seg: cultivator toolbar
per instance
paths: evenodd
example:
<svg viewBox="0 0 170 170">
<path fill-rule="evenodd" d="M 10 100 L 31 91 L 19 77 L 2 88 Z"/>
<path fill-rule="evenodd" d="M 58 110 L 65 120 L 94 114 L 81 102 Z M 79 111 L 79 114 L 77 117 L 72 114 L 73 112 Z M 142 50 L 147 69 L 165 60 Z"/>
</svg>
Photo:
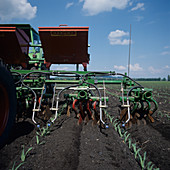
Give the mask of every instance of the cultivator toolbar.
<svg viewBox="0 0 170 170">
<path fill-rule="evenodd" d="M 152 96 L 152 89 L 145 88 L 126 75 L 120 73 L 110 72 L 91 72 L 87 71 L 87 65 L 90 59 L 88 52 L 88 27 L 69 27 L 61 24 L 59 27 L 39 27 L 39 35 L 29 24 L 0 24 L 0 41 L 1 51 L 0 58 L 6 63 L 12 74 L 13 79 L 15 83 L 17 100 L 17 118 L 25 116 L 25 117 L 29 116 L 30 110 L 32 113 L 32 119 L 35 124 L 39 124 L 39 119 L 36 117 L 49 121 L 54 122 L 63 110 L 69 116 L 73 111 L 78 119 L 78 124 L 92 119 L 94 123 L 98 123 L 105 127 L 106 125 L 104 114 L 107 107 L 108 98 L 106 95 L 106 90 L 107 84 L 120 84 L 121 89 L 120 94 L 120 120 L 123 126 L 131 126 L 132 123 L 139 123 L 139 120 L 144 120 L 147 118 L 152 122 L 154 122 L 152 115 L 157 109 L 157 103 Z M 77 64 L 77 71 L 57 71 L 49 69 L 52 64 Z M 1 93 L 6 94 L 6 90 L 4 91 L 8 83 L 8 82 L 4 76 L 7 72 L 1 61 L 0 65 L 2 69 L 0 86 L 1 87 Z M 8 117 L 11 115 L 15 115 L 14 111 L 8 112 L 9 108 L 5 107 L 1 114 L 1 119 L 8 127 Z M 78 71 L 78 65 L 83 64 L 84 71 Z M 3 103 L 3 96 L 0 100 L 2 105 L 10 106 L 10 103 Z M 4 132 L 4 125 L 0 130 Z M 119 79 L 115 79 L 114 76 L 119 76 Z M 110 78 L 110 80 L 105 79 L 106 76 Z M 8 97 L 10 98 L 10 93 Z"/>
<path fill-rule="evenodd" d="M 120 99 L 121 105 L 120 120 L 122 123 L 122 125 L 131 126 L 132 123 L 136 123 L 139 124 L 139 120 L 145 121 L 147 117 L 151 122 L 155 122 L 151 115 L 155 112 L 157 108 L 157 104 L 152 95 L 152 89 L 148 89 L 143 87 L 138 83 L 133 80 L 127 76 L 119 73 L 111 72 L 81 72 L 73 71 L 75 72 L 61 71 L 31 71 L 27 74 L 23 74 L 23 70 L 12 70 L 13 76 L 16 80 L 17 90 L 17 97 L 25 103 L 21 103 L 22 107 L 26 104 L 24 110 L 29 108 L 32 104 L 33 109 L 32 120 L 36 125 L 35 115 L 38 115 L 45 120 L 50 120 L 50 116 L 54 115 L 50 122 L 55 121 L 63 108 L 64 107 L 65 112 L 69 116 L 73 111 L 78 119 L 78 123 L 79 125 L 82 121 L 87 122 L 91 119 L 93 120 L 93 123 L 101 123 L 105 126 L 106 125 L 104 116 L 104 112 L 107 108 L 108 97 L 106 95 L 106 84 L 116 84 L 120 83 L 121 87 L 121 95 Z M 106 81 L 98 79 L 99 77 L 110 76 L 112 77 L 117 75 L 125 77 L 121 80 L 108 80 Z M 64 80 L 60 78 L 72 78 L 74 80 Z M 19 73 L 20 79 L 16 79 Z M 136 82 L 138 86 L 134 86 Z M 47 119 L 47 114 L 49 115 Z M 62 80 L 57 79 L 59 78 Z"/>
</svg>

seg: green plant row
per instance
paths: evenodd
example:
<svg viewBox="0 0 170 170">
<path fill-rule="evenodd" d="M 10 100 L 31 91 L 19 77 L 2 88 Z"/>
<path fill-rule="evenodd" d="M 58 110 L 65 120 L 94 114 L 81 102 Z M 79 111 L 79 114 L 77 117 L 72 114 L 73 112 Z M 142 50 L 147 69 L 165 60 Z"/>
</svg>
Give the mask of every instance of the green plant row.
<svg viewBox="0 0 170 170">
<path fill-rule="evenodd" d="M 53 119 L 54 118 L 49 119 L 51 120 L 51 122 L 46 124 L 44 127 L 40 128 L 40 126 L 38 126 L 38 130 L 36 132 L 36 144 L 39 145 L 45 144 L 45 141 L 42 141 L 42 137 L 43 137 L 50 134 L 52 123 L 51 123 Z M 18 170 L 22 165 L 26 163 L 26 158 L 28 154 L 28 152 L 29 152 L 34 148 L 30 147 L 25 153 L 24 145 L 22 145 L 21 159 L 21 163 L 20 164 L 16 166 L 16 162 L 14 162 L 11 170 Z M 64 104 L 62 108 L 60 110 L 58 114 L 58 117 L 60 117 L 65 108 L 66 108 L 67 104 Z"/>
<path fill-rule="evenodd" d="M 161 118 L 165 116 L 169 119 L 167 120 L 170 120 L 170 115 L 167 113 L 162 113 L 160 110 L 159 112 L 158 110 L 157 115 L 161 117 Z"/>
<path fill-rule="evenodd" d="M 159 168 L 154 168 L 155 166 L 150 160 L 147 164 L 146 161 L 146 153 L 145 151 L 143 156 L 140 154 L 141 148 L 138 148 L 135 141 L 135 143 L 132 143 L 132 139 L 130 137 L 130 133 L 128 133 L 124 128 L 123 130 L 120 126 L 120 122 L 119 119 L 114 119 L 114 116 L 111 116 L 105 111 L 106 116 L 108 117 L 111 123 L 115 130 L 115 132 L 116 130 L 122 139 L 123 137 L 124 142 L 127 143 L 129 148 L 134 154 L 135 159 L 139 162 L 142 169 L 143 170 L 145 169 L 150 170 L 159 170 Z"/>
<path fill-rule="evenodd" d="M 54 123 L 53 121 L 54 119 L 52 116 L 50 119 L 50 122 L 48 123 L 43 127 L 38 126 L 38 130 L 36 132 L 36 141 L 37 145 L 40 145 L 45 144 L 45 141 L 42 141 L 42 138 L 45 136 L 49 135 L 51 130 L 51 128 Z M 67 106 L 66 102 L 59 111 L 58 116 L 59 117 L 60 117 L 62 113 Z"/>
<path fill-rule="evenodd" d="M 25 149 L 23 144 L 22 146 L 22 150 L 20 160 L 21 158 L 21 163 L 18 163 L 20 164 L 15 167 L 16 162 L 14 162 L 11 170 L 15 170 L 19 169 L 22 165 L 26 163 L 25 161 L 28 154 L 28 152 L 30 152 L 33 148 L 32 147 L 28 148 L 28 149 L 25 153 Z"/>
</svg>

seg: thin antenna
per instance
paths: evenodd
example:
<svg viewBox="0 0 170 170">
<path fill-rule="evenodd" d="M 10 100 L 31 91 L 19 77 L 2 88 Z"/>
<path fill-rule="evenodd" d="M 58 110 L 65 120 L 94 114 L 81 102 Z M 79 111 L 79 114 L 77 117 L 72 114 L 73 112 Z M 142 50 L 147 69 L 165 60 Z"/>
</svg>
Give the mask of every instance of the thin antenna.
<svg viewBox="0 0 170 170">
<path fill-rule="evenodd" d="M 131 23 L 130 26 L 130 33 L 129 46 L 129 52 L 128 65 L 128 77 L 130 73 L 130 54 L 131 50 L 130 52 L 131 48 Z"/>
</svg>

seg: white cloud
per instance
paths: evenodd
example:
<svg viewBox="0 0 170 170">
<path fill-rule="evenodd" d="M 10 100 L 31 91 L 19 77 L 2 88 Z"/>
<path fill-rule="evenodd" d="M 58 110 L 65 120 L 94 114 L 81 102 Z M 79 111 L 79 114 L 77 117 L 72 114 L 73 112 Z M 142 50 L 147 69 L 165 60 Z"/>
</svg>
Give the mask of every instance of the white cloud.
<svg viewBox="0 0 170 170">
<path fill-rule="evenodd" d="M 129 1 L 129 6 L 132 6 L 133 5 L 133 1 L 131 1 L 130 3 Z"/>
<path fill-rule="evenodd" d="M 72 2 L 69 3 L 67 3 L 65 8 L 67 9 L 71 7 L 71 6 L 75 4 Z"/>
<path fill-rule="evenodd" d="M 140 55 L 136 58 L 144 59 L 148 57 L 145 55 Z"/>
<path fill-rule="evenodd" d="M 127 67 L 125 67 L 121 65 L 120 66 L 114 65 L 114 69 L 122 71 L 127 69 L 125 68 Z"/>
<path fill-rule="evenodd" d="M 142 16 L 136 16 L 136 21 L 140 22 L 140 21 L 144 19 L 144 17 Z"/>
<path fill-rule="evenodd" d="M 170 48 L 170 46 L 166 46 L 163 48 L 167 49 Z"/>
<path fill-rule="evenodd" d="M 35 5 L 34 7 L 26 0 L 0 0 L 0 20 L 3 21 L 9 21 L 13 19 L 27 19 L 29 20 L 35 17 L 36 16 L 37 8 Z"/>
<path fill-rule="evenodd" d="M 134 72 L 138 71 L 142 71 L 144 69 L 137 63 L 133 65 L 130 64 L 130 71 L 136 71 Z"/>
<path fill-rule="evenodd" d="M 87 11 L 87 15 L 94 16 L 92 15 L 96 15 L 102 12 L 109 11 L 109 12 L 112 11 L 112 8 L 120 9 L 124 9 L 128 6 L 128 2 L 131 0 L 84 0 L 83 9 L 86 13 Z M 82 0 L 79 0 L 79 2 L 82 2 Z"/>
<path fill-rule="evenodd" d="M 130 72 L 136 72 L 143 71 L 143 68 L 137 63 L 133 65 L 130 64 Z M 122 71 L 126 70 L 128 66 L 127 67 L 120 65 L 121 66 L 115 65 L 114 64 L 114 69 L 116 69 Z"/>
<path fill-rule="evenodd" d="M 130 10 L 133 11 L 140 9 L 141 10 L 145 10 L 144 5 L 144 3 L 137 3 L 137 5 Z"/>
<path fill-rule="evenodd" d="M 162 55 L 170 55 L 170 51 L 165 51 L 160 54 Z"/>
<path fill-rule="evenodd" d="M 170 68 L 170 66 L 168 65 L 163 66 L 165 67 L 159 67 L 153 68 L 155 67 L 151 66 L 148 68 L 149 74 L 151 74 L 158 77 L 164 77 L 169 74 Z"/>
<path fill-rule="evenodd" d="M 130 34 L 127 32 L 125 32 L 121 30 L 117 30 L 115 31 L 110 32 L 110 33 L 108 37 L 109 40 L 111 45 L 128 45 L 129 44 L 129 40 L 128 39 L 124 39 L 121 37 L 127 36 Z"/>
<path fill-rule="evenodd" d="M 68 67 L 64 65 L 65 66 L 54 64 L 53 63 L 50 69 L 53 70 L 64 70 L 69 71 L 73 69 L 70 69 L 74 67 L 71 65 L 73 67 Z"/>
<path fill-rule="evenodd" d="M 151 66 L 147 69 L 149 70 L 151 74 L 155 74 L 163 72 L 160 70 L 162 69 L 156 69 L 152 66 Z"/>
<path fill-rule="evenodd" d="M 167 65 L 163 68 L 168 69 L 170 68 L 170 66 Z"/>
<path fill-rule="evenodd" d="M 130 34 L 127 32 L 125 32 L 121 30 L 115 30 L 117 31 L 113 31 L 108 35 L 111 35 L 111 37 L 116 38 L 117 38 L 128 35 Z"/>
</svg>

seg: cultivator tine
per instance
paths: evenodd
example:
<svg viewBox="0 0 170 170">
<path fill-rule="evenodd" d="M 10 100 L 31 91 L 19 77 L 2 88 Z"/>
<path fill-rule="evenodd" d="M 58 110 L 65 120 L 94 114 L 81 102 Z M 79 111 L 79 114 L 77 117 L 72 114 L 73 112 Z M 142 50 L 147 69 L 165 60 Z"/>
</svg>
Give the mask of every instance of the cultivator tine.
<svg viewBox="0 0 170 170">
<path fill-rule="evenodd" d="M 154 109 L 151 111 L 153 112 L 152 115 L 158 108 L 158 104 L 153 98 L 151 101 L 154 105 Z"/>
<path fill-rule="evenodd" d="M 39 99 L 39 105 L 38 108 L 40 112 L 40 108 L 41 106 L 42 100 L 45 90 L 45 83 L 44 83 L 41 93 L 41 97 Z"/>
<path fill-rule="evenodd" d="M 83 120 L 85 118 L 85 114 L 83 110 L 83 106 L 82 108 L 83 101 L 82 100 L 79 104 L 80 114 Z"/>
<path fill-rule="evenodd" d="M 79 115 L 79 119 L 78 124 L 81 124 L 84 119 L 85 119 L 85 115 L 82 104 L 83 104 L 83 102 L 82 100 L 79 104 L 79 111 L 80 109 Z"/>
<path fill-rule="evenodd" d="M 93 104 L 94 115 L 93 113 L 94 120 L 93 122 L 95 123 L 93 124 L 97 124 L 98 123 L 99 125 L 99 117 L 97 109 L 97 102 L 96 100 Z"/>
<path fill-rule="evenodd" d="M 81 114 L 77 111 L 76 106 L 75 106 L 78 101 L 76 98 L 73 102 L 72 107 L 75 112 L 77 119 L 78 117 L 78 122 L 77 123 L 78 125 L 82 123 L 82 118 Z"/>
<path fill-rule="evenodd" d="M 144 125 L 146 125 L 146 121 L 143 117 L 142 120 L 140 121 L 142 121 Z"/>
<path fill-rule="evenodd" d="M 154 119 L 151 115 L 153 114 L 153 111 L 149 109 L 151 109 L 151 105 L 150 101 L 146 100 L 147 101 L 139 101 L 138 103 L 134 103 L 132 108 L 132 104 L 131 106 L 131 110 L 132 110 L 130 115 L 130 119 L 128 123 L 127 122 L 126 127 L 131 127 L 132 124 L 135 124 L 140 125 L 142 121 L 142 124 L 146 125 L 146 120 L 147 116 L 151 123 L 155 122 L 154 121 Z M 122 108 L 120 115 L 120 121 L 125 122 L 128 118 L 128 109 L 126 108 Z M 153 102 L 155 106 L 154 111 L 157 106 L 156 104 L 158 104 Z"/>
<path fill-rule="evenodd" d="M 42 112 L 43 118 L 45 121 L 48 121 L 52 115 L 52 111 L 51 113 L 50 109 L 48 105 L 46 106 L 44 107 L 46 107 L 44 111 Z"/>
<path fill-rule="evenodd" d="M 89 115 L 87 113 L 84 119 L 84 123 L 87 124 L 89 121 Z"/>
<path fill-rule="evenodd" d="M 78 118 L 78 123 L 77 123 L 78 125 L 82 123 L 83 121 L 85 124 L 89 122 L 89 120 L 92 120 L 92 125 L 98 124 L 97 123 L 99 120 L 99 114 L 98 116 L 96 108 L 97 102 L 96 100 L 94 103 L 92 99 L 85 100 L 81 100 L 79 101 L 78 99 L 74 99 L 74 100 L 72 104 L 72 109 L 73 109 L 75 113 L 77 118 Z"/>
<path fill-rule="evenodd" d="M 77 110 L 76 109 L 76 105 L 75 107 L 77 101 L 78 103 L 78 100 L 76 99 L 73 101 L 72 107 L 75 112 L 76 116 L 79 117 L 78 114 L 79 114 Z"/>
<path fill-rule="evenodd" d="M 128 108 L 123 108 L 123 110 L 121 110 L 120 117 L 120 121 L 122 122 L 126 122 L 126 121 L 128 118 Z M 132 116 L 129 122 L 124 125 L 127 127 L 131 127 L 131 122 Z"/>
<path fill-rule="evenodd" d="M 87 103 L 87 108 L 88 114 L 93 121 L 94 119 L 94 117 L 90 108 L 90 102 L 93 100 L 88 100 Z"/>
<path fill-rule="evenodd" d="M 147 105 L 145 108 L 148 112 L 151 108 L 151 105 L 149 101 L 148 100 L 144 101 L 148 104 Z"/>
<path fill-rule="evenodd" d="M 153 124 L 154 120 L 152 116 L 151 116 L 153 113 L 153 111 L 149 110 L 148 117 L 149 119 Z"/>
<path fill-rule="evenodd" d="M 68 105 L 67 110 L 67 117 L 70 117 L 70 107 L 71 109 L 70 105 Z"/>
<path fill-rule="evenodd" d="M 77 124 L 80 125 L 81 124 L 83 120 L 81 114 L 79 112 L 78 117 L 79 119 Z"/>
</svg>

